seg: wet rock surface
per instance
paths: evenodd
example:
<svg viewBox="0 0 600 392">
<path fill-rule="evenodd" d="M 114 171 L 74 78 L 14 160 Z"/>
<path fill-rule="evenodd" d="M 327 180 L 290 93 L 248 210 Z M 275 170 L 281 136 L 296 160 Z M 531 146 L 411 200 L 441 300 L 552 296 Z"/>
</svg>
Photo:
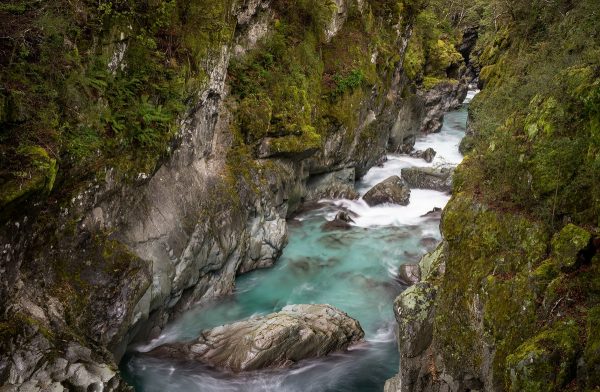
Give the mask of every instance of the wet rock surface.
<svg viewBox="0 0 600 392">
<path fill-rule="evenodd" d="M 350 211 L 342 210 L 336 214 L 334 220 L 326 222 L 322 227 L 323 231 L 344 230 L 348 230 L 352 228 L 351 223 L 354 223 L 354 220 L 352 218 L 352 214 Z"/>
<path fill-rule="evenodd" d="M 419 264 L 412 264 L 408 263 L 400 266 L 400 268 L 397 277 L 398 281 L 402 284 L 406 286 L 411 286 L 419 282 L 421 274 Z"/>
<path fill-rule="evenodd" d="M 443 192 L 451 192 L 452 188 L 452 176 L 454 171 L 454 167 L 442 167 L 438 168 L 424 167 L 413 167 L 402 169 L 402 177 L 411 188 L 426 189 L 435 190 Z"/>
<path fill-rule="evenodd" d="M 410 156 L 414 158 L 420 158 L 425 160 L 426 162 L 431 163 L 434 159 L 437 154 L 435 150 L 432 148 L 427 148 L 427 149 L 423 151 L 419 150 L 411 152 Z"/>
<path fill-rule="evenodd" d="M 397 176 L 392 176 L 370 189 L 363 197 L 364 201 L 370 206 L 374 206 L 382 204 L 391 204 L 408 205 L 410 200 L 410 189 L 407 185 L 404 180 Z"/>
<path fill-rule="evenodd" d="M 321 357 L 333 352 L 343 350 L 363 339 L 364 333 L 359 323 L 343 312 L 329 305 L 288 305 L 279 312 L 222 326 L 203 332 L 198 340 L 189 344 L 177 344 L 161 346 L 148 354 L 153 356 L 168 357 L 198 361 L 217 367 L 239 372 L 274 367 L 285 367 L 307 358 Z"/>
</svg>

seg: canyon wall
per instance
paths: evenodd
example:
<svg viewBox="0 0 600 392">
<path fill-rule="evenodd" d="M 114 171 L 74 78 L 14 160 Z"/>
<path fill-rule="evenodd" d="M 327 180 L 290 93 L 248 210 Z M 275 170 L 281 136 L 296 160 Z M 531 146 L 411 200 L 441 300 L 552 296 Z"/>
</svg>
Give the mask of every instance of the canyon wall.
<svg viewBox="0 0 600 392">
<path fill-rule="evenodd" d="M 598 3 L 584 0 L 571 2 L 554 1 L 552 9 L 537 1 L 526 4 L 517 1 L 480 3 L 466 1 L 467 10 L 456 14 L 457 19 L 474 12 L 479 28 L 479 40 L 471 58 L 472 65 L 480 71 L 480 85 L 483 89 L 470 105 L 468 131 L 460 149 L 468 155 L 455 173 L 453 197 L 443 213 L 441 227 L 444 241 L 435 252 L 423 258 L 420 264 L 422 280 L 399 295 L 393 307 L 397 318 L 400 358 L 399 374 L 387 382 L 385 391 L 593 391 L 600 386 L 598 341 L 600 298 L 600 262 L 598 182 L 600 178 L 598 46 Z"/>
</svg>

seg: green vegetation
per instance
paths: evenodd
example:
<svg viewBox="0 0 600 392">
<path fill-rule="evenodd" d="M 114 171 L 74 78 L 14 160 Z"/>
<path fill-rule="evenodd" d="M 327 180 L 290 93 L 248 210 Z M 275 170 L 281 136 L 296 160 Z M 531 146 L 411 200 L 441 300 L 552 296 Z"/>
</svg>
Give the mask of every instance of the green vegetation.
<svg viewBox="0 0 600 392">
<path fill-rule="evenodd" d="M 419 82 L 427 91 L 447 79 L 456 78 L 458 71 L 464 62 L 462 55 L 455 48 L 462 38 L 458 31 L 445 17 L 443 8 L 435 7 L 429 5 L 416 19 L 413 34 L 409 43 L 403 65 L 407 77 L 412 81 Z"/>
<path fill-rule="evenodd" d="M 269 148 L 275 155 L 315 151 L 328 133 L 343 129 L 352 130 L 357 128 L 360 113 L 356 109 L 367 100 L 373 87 L 382 93 L 389 85 L 394 68 L 400 59 L 396 44 L 398 37 L 393 25 L 399 21 L 413 18 L 420 10 L 416 3 L 388 1 L 368 1 L 360 11 L 357 3 L 349 3 L 348 18 L 339 32 L 329 42 L 324 32 L 334 14 L 335 4 L 330 1 L 305 0 L 292 4 L 288 1 L 278 0 L 273 3 L 274 21 L 272 29 L 253 51 L 240 58 L 233 59 L 229 71 L 229 76 L 236 115 L 236 125 L 241 136 L 240 142 L 256 149 L 264 138 L 269 138 Z"/>
<path fill-rule="evenodd" d="M 0 77 L 0 205 L 5 205 L 14 200 L 38 192 L 51 190 L 57 175 L 76 183 L 107 166 L 116 167 L 122 176 L 153 171 L 158 160 L 167 153 L 167 146 L 177 131 L 177 119 L 205 80 L 204 59 L 231 35 L 230 1 L 216 2 L 199 0 L 141 1 L 120 0 L 95 3 L 80 1 L 41 2 L 32 0 L 5 3 L 0 10 L 1 29 L 0 54 L 2 71 Z M 46 163 L 39 161 L 43 155 Z"/>
<path fill-rule="evenodd" d="M 472 58 L 484 88 L 471 104 L 470 113 L 474 134 L 462 144 L 471 152 L 455 174 L 455 194 L 445 213 L 442 224 L 444 235 L 449 244 L 446 272 L 437 301 L 435 326 L 438 349 L 450 369 L 458 375 L 465 370 L 486 379 L 481 367 L 491 362 L 495 386 L 501 390 L 522 391 L 594 390 L 599 387 L 597 341 L 588 331 L 597 327 L 597 310 L 600 305 L 600 269 L 597 240 L 600 233 L 600 145 L 599 141 L 600 41 L 589 38 L 600 36 L 597 17 L 600 13 L 600 3 L 591 0 L 534 2 L 463 0 L 441 9 L 455 26 L 480 25 L 480 38 Z"/>
<path fill-rule="evenodd" d="M 468 181 L 470 191 L 479 193 L 487 203 L 526 210 L 558 229 L 563 219 L 586 225 L 598 226 L 600 214 L 599 181 L 600 177 L 599 108 L 600 85 L 598 72 L 600 47 L 597 40 L 589 39 L 599 33 L 596 15 L 599 11 L 597 2 L 580 0 L 576 2 L 556 1 L 551 10 L 539 1 L 526 6 L 518 2 L 508 2 L 502 12 L 496 10 L 497 20 L 483 19 L 484 28 L 475 60 L 481 66 L 483 83 L 488 87 L 472 104 L 473 125 L 477 132 L 474 140 L 474 151 L 463 173 L 474 180 Z"/>
</svg>

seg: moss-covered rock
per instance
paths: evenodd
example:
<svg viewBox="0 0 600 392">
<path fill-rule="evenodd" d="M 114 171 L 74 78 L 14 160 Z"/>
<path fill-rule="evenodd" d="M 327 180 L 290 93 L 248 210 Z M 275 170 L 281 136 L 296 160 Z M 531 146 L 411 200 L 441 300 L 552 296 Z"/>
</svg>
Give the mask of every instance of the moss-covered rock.
<svg viewBox="0 0 600 392">
<path fill-rule="evenodd" d="M 495 211 L 479 204 L 464 194 L 459 194 L 453 198 L 444 213 L 442 223 L 442 232 L 448 244 L 448 255 L 445 274 L 440 286 L 440 293 L 436 302 L 437 309 L 435 323 L 436 346 L 442 353 L 447 367 L 457 374 L 466 371 L 479 375 L 485 362 L 492 362 L 495 374 L 504 374 L 504 357 L 525 340 L 535 328 L 535 301 L 529 290 L 528 276 L 530 271 L 545 258 L 548 235 L 543 225 L 519 215 Z M 491 341 L 497 348 L 496 357 L 490 357 L 484 347 Z"/>
<path fill-rule="evenodd" d="M 536 334 L 517 348 L 515 352 L 508 356 L 506 360 L 506 366 L 509 373 L 509 391 L 515 391 L 540 392 L 561 390 L 572 380 L 575 374 L 577 353 L 579 349 L 578 326 L 574 320 L 566 320 Z"/>
<path fill-rule="evenodd" d="M 10 178 L 0 179 L 0 207 L 3 207 L 14 201 L 30 196 L 37 193 L 47 194 L 52 191 L 58 170 L 58 165 L 56 159 L 52 158 L 45 149 L 39 146 L 24 146 L 19 149 L 18 153 L 23 159 L 21 169 L 17 172 L 13 172 Z"/>
<path fill-rule="evenodd" d="M 592 236 L 587 230 L 569 223 L 561 231 L 554 235 L 552 242 L 552 254 L 558 264 L 562 269 L 569 270 L 574 268 L 578 262 L 578 256 L 590 243 Z"/>
<path fill-rule="evenodd" d="M 586 344 L 585 346 L 582 360 L 579 365 L 578 374 L 578 379 L 581 383 L 580 385 L 590 390 L 596 389 L 600 387 L 600 334 L 597 332 L 600 331 L 600 305 L 592 308 L 588 311 L 586 330 Z"/>
</svg>

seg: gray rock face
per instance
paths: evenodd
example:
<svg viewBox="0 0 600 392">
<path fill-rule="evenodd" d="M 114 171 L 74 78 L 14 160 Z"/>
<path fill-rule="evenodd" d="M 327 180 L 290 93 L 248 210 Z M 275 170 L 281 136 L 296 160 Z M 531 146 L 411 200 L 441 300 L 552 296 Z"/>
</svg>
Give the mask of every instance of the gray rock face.
<svg viewBox="0 0 600 392">
<path fill-rule="evenodd" d="M 443 123 L 443 118 L 446 112 L 452 109 L 460 107 L 466 96 L 468 91 L 468 79 L 462 79 L 456 83 L 448 82 L 444 82 L 437 85 L 431 89 L 420 91 L 419 94 L 425 102 L 424 106 L 426 112 L 421 123 L 420 133 L 435 133 L 441 130 Z"/>
<path fill-rule="evenodd" d="M 410 189 L 404 181 L 399 176 L 393 176 L 376 185 L 362 197 L 369 206 L 374 206 L 387 203 L 393 204 L 408 205 L 410 200 Z"/>
<path fill-rule="evenodd" d="M 411 153 L 410 154 L 411 157 L 424 159 L 426 162 L 431 163 L 437 154 L 437 152 L 432 148 L 428 148 L 424 151 L 418 150 Z"/>
<path fill-rule="evenodd" d="M 419 264 L 412 264 L 408 263 L 400 266 L 397 278 L 402 284 L 407 286 L 411 286 L 419 282 L 421 274 Z"/>
<path fill-rule="evenodd" d="M 355 168 L 347 168 L 337 171 L 311 176 L 306 183 L 307 193 L 305 199 L 307 201 L 317 201 L 324 198 L 331 199 L 343 198 L 350 199 L 354 199 L 358 198 L 358 195 L 354 188 L 355 180 Z"/>
<path fill-rule="evenodd" d="M 454 167 L 429 168 L 431 167 L 412 167 L 402 169 L 401 174 L 405 182 L 412 188 L 436 190 L 443 192 L 451 192 L 452 188 L 452 176 L 454 171 Z"/>
<path fill-rule="evenodd" d="M 385 385 L 384 392 L 448 391 L 457 389 L 438 389 L 442 383 L 437 383 L 435 389 L 431 389 L 431 368 L 435 369 L 436 356 L 431 350 L 433 335 L 433 324 L 435 313 L 434 303 L 438 288 L 439 278 L 443 275 L 445 268 L 446 244 L 442 243 L 434 252 L 425 255 L 416 266 L 420 272 L 420 281 L 407 289 L 397 297 L 394 303 L 394 311 L 398 326 L 397 334 L 401 365 L 398 375 L 388 380 Z"/>
<path fill-rule="evenodd" d="M 190 359 L 238 372 L 274 367 L 285 367 L 303 359 L 324 356 L 332 352 L 344 350 L 364 337 L 364 333 L 359 323 L 340 310 L 328 305 L 292 305 L 284 307 L 280 312 L 250 319 L 204 331 L 198 340 L 190 344 L 169 345 L 160 347 L 149 353 L 151 355 Z"/>
</svg>

